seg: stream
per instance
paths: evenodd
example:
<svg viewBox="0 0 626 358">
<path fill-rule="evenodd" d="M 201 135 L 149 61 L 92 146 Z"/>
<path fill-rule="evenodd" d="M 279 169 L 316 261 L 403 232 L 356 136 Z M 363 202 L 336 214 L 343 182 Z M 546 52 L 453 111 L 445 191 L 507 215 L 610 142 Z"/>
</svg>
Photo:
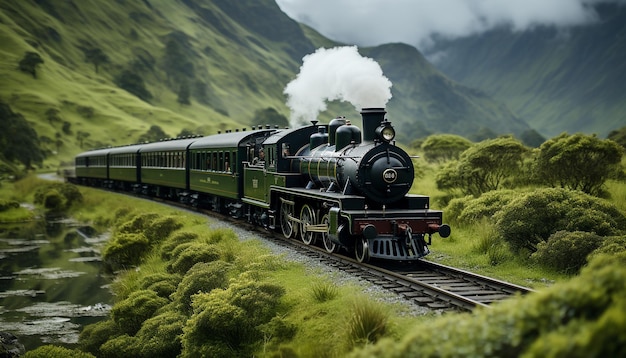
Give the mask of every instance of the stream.
<svg viewBox="0 0 626 358">
<path fill-rule="evenodd" d="M 91 228 L 82 226 L 72 220 L 64 219 L 42 219 L 34 222 L 15 224 L 0 224 L 0 332 L 7 332 L 15 335 L 27 351 L 45 344 L 51 344 L 74 348 L 83 326 L 100 321 L 108 316 L 113 298 L 108 286 L 113 278 L 104 272 L 100 254 L 100 247 L 108 239 L 108 235 L 96 235 Z"/>
</svg>

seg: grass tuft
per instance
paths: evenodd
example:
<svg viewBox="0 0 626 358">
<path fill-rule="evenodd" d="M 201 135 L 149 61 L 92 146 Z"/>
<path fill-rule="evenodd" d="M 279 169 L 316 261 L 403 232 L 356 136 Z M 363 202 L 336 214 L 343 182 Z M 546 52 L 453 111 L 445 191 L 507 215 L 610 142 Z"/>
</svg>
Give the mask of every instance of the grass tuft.
<svg viewBox="0 0 626 358">
<path fill-rule="evenodd" d="M 348 339 L 354 346 L 364 344 L 375 343 L 389 331 L 389 316 L 378 303 L 368 300 L 358 300 L 353 306 L 350 318 L 348 322 Z"/>
<path fill-rule="evenodd" d="M 311 287 L 313 298 L 318 302 L 323 302 L 330 301 L 337 297 L 339 293 L 339 291 L 336 285 L 332 283 L 326 282 L 318 282 Z"/>
</svg>

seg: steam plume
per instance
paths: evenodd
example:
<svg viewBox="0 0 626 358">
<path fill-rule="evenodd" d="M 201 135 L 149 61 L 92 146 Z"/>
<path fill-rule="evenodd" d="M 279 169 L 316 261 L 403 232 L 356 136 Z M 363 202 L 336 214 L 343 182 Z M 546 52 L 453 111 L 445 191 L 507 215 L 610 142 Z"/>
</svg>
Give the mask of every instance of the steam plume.
<svg viewBox="0 0 626 358">
<path fill-rule="evenodd" d="M 326 109 L 326 101 L 339 100 L 350 102 L 358 111 L 365 107 L 384 107 L 392 95 L 390 90 L 392 83 L 384 76 L 379 64 L 370 58 L 362 57 L 358 52 L 356 46 L 330 48 L 328 49 L 320 48 L 315 53 L 305 56 L 298 76 L 285 87 L 284 92 L 288 97 L 287 104 L 291 110 L 290 124 L 293 128 L 316 118 L 318 114 Z"/>
</svg>

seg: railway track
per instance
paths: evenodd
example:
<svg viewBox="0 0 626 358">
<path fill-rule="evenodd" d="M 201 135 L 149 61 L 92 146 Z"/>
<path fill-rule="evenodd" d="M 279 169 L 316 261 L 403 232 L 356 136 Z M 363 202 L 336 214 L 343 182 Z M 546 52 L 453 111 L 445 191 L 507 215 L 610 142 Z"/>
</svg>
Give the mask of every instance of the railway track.
<svg viewBox="0 0 626 358">
<path fill-rule="evenodd" d="M 433 309 L 454 310 L 466 310 L 470 311 L 478 307 L 485 307 L 492 303 L 506 299 L 518 294 L 526 294 L 534 291 L 532 289 L 459 269 L 423 260 L 409 264 L 381 262 L 375 265 L 361 263 L 350 257 L 339 254 L 330 254 L 320 247 L 305 244 L 298 240 L 286 240 L 279 234 L 258 228 L 251 225 L 248 227 L 262 233 L 265 239 L 282 246 L 288 247 L 303 255 L 372 283 L 394 293 L 415 304 Z M 232 220 L 237 225 L 241 226 L 240 222 Z"/>
<path fill-rule="evenodd" d="M 136 196 L 144 199 L 156 201 L 187 210 L 197 211 L 219 220 L 259 233 L 267 240 L 281 246 L 287 247 L 301 254 L 328 266 L 348 273 L 354 276 L 372 283 L 394 293 L 415 304 L 433 309 L 470 311 L 478 307 L 486 307 L 491 303 L 506 299 L 516 294 L 526 294 L 532 292 L 532 289 L 443 265 L 424 260 L 419 260 L 411 264 L 399 263 L 379 262 L 379 265 L 363 264 L 352 258 L 341 254 L 331 254 L 322 248 L 312 245 L 305 245 L 302 241 L 285 239 L 281 234 L 271 231 L 234 219 L 227 215 L 208 210 L 193 209 L 188 206 L 179 203 L 161 199 L 141 196 Z"/>
</svg>

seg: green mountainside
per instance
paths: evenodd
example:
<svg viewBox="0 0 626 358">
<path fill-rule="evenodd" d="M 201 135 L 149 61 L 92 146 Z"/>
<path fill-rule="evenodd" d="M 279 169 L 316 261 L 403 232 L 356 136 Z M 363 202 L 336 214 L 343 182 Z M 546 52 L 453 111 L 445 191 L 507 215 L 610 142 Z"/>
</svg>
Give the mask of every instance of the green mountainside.
<svg viewBox="0 0 626 358">
<path fill-rule="evenodd" d="M 547 27 L 539 27 L 531 31 L 513 33 L 507 29 L 494 30 L 485 34 L 439 43 L 430 55 L 438 53 L 437 68 L 455 80 L 472 87 L 480 89 L 504 103 L 544 136 L 554 136 L 564 131 L 594 133 L 605 136 L 612 130 L 626 126 L 626 6 L 606 5 L 596 6 L 600 19 L 599 23 L 563 30 Z"/>
<path fill-rule="evenodd" d="M 261 124 L 256 116 L 268 108 L 288 118 L 284 88 L 298 73 L 303 57 L 321 46 L 328 47 L 339 45 L 287 17 L 272 0 L 145 0 L 141 1 L 55 0 L 0 1 L 0 102 L 7 104 L 14 113 L 24 118 L 36 132 L 48 166 L 55 169 L 60 161 L 68 161 L 78 152 L 96 147 L 127 144 L 161 135 L 172 136 L 189 133 L 210 134 L 222 130 Z M 530 128 L 513 116 L 511 112 L 482 93 L 457 84 L 438 73 L 415 48 L 403 45 L 392 44 L 361 50 L 363 54 L 378 60 L 385 74 L 394 84 L 388 109 L 390 118 L 403 131 L 400 140 L 407 141 L 437 132 L 469 134 L 489 128 L 498 133 L 520 133 Z M 343 103 L 334 103 L 319 117 L 324 122 L 337 115 L 360 118 L 353 106 Z"/>
</svg>

